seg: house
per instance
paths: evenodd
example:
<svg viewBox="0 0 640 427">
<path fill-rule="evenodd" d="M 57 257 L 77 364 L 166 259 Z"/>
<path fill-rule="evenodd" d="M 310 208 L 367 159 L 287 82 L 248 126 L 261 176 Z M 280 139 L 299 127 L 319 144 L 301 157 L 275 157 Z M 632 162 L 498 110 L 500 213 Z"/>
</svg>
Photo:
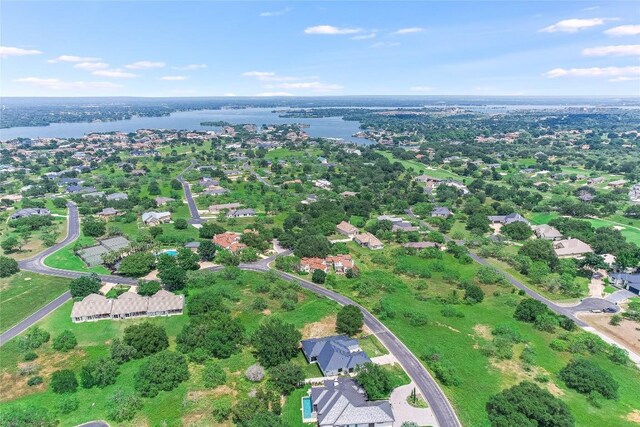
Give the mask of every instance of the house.
<svg viewBox="0 0 640 427">
<path fill-rule="evenodd" d="M 398 231 L 405 232 L 415 232 L 420 230 L 420 228 L 416 226 L 413 226 L 410 222 L 401 220 L 401 221 L 393 223 L 392 230 L 394 232 Z"/>
<path fill-rule="evenodd" d="M 235 181 L 241 177 L 242 176 L 242 172 L 238 170 L 224 170 L 223 172 L 226 177 L 230 180 Z"/>
<path fill-rule="evenodd" d="M 617 180 L 609 182 L 608 185 L 611 188 L 620 188 L 624 186 L 627 182 L 626 180 L 620 179 L 621 180 Z"/>
<path fill-rule="evenodd" d="M 146 175 L 146 171 L 143 169 L 134 169 L 129 173 L 134 176 L 141 176 Z"/>
<path fill-rule="evenodd" d="M 587 191 L 583 191 L 580 191 L 578 195 L 579 200 L 583 201 L 584 202 L 588 202 L 592 201 L 595 197 L 594 195 Z"/>
<path fill-rule="evenodd" d="M 233 232 L 225 232 L 220 234 L 214 235 L 213 239 L 213 243 L 223 249 L 225 249 L 235 253 L 247 247 L 246 245 L 240 242 L 241 234 Z"/>
<path fill-rule="evenodd" d="M 325 259 L 321 258 L 313 257 L 305 257 L 300 260 L 299 268 L 299 272 L 312 273 L 316 270 L 320 270 L 326 273 L 328 270 L 327 264 Z"/>
<path fill-rule="evenodd" d="M 229 218 L 238 218 L 255 217 L 255 213 L 254 209 L 250 208 L 244 208 L 246 209 L 241 209 L 231 210 L 225 215 Z"/>
<path fill-rule="evenodd" d="M 326 259 L 326 263 L 333 266 L 334 271 L 338 274 L 346 274 L 347 270 L 352 270 L 355 266 L 354 262 L 351 256 L 347 254 L 328 256 Z"/>
<path fill-rule="evenodd" d="M 362 349 L 361 349 L 357 340 L 344 335 L 333 336 L 320 338 L 312 338 L 301 341 L 303 353 L 309 363 L 317 363 L 324 376 L 331 376 L 354 372 L 356 368 L 372 361 Z"/>
<path fill-rule="evenodd" d="M 446 207 L 435 207 L 431 212 L 431 217 L 438 218 L 445 218 L 445 219 L 454 214 Z"/>
<path fill-rule="evenodd" d="M 125 193 L 113 193 L 106 196 L 106 198 L 107 201 L 117 201 L 126 200 L 128 199 L 128 195 Z"/>
<path fill-rule="evenodd" d="M 637 183 L 631 187 L 628 194 L 630 202 L 635 203 L 640 203 L 640 183 Z"/>
<path fill-rule="evenodd" d="M 227 203 L 225 204 L 218 204 L 209 206 L 208 210 L 211 214 L 215 214 L 216 215 L 220 213 L 224 210 L 233 210 L 241 207 L 243 205 L 239 203 Z"/>
<path fill-rule="evenodd" d="M 336 229 L 339 233 L 349 237 L 352 238 L 359 232 L 358 228 L 345 221 L 343 221 L 337 225 Z"/>
<path fill-rule="evenodd" d="M 66 188 L 66 192 L 72 194 L 79 193 L 77 194 L 84 193 L 91 193 L 96 191 L 97 190 L 93 187 L 85 187 L 77 185 L 71 185 Z"/>
<path fill-rule="evenodd" d="M 140 317 L 147 315 L 148 299 L 133 292 L 124 292 L 113 301 L 110 318 L 115 319 L 120 319 Z"/>
<path fill-rule="evenodd" d="M 340 193 L 340 196 L 345 197 L 353 197 L 357 196 L 358 193 L 350 191 L 342 191 L 344 192 Z"/>
<path fill-rule="evenodd" d="M 71 316 L 73 322 L 76 323 L 110 318 L 111 314 L 112 303 L 113 301 L 99 294 L 90 294 L 80 301 L 75 302 L 73 305 Z"/>
<path fill-rule="evenodd" d="M 230 192 L 229 190 L 219 186 L 211 186 L 202 193 L 206 195 L 217 196 L 226 194 Z"/>
<path fill-rule="evenodd" d="M 368 232 L 358 234 L 354 237 L 354 241 L 361 246 L 366 247 L 372 250 L 376 250 L 383 249 L 383 245 L 381 241 L 375 236 Z"/>
<path fill-rule="evenodd" d="M 158 207 L 166 205 L 168 203 L 175 201 L 175 199 L 169 197 L 165 197 L 159 196 L 155 198 L 155 202 Z"/>
<path fill-rule="evenodd" d="M 314 180 L 313 182 L 316 187 L 328 190 L 331 189 L 332 185 L 328 180 L 322 179 L 317 179 L 319 180 Z"/>
<path fill-rule="evenodd" d="M 433 242 L 409 242 L 402 245 L 405 248 L 417 249 L 436 248 L 440 248 L 440 244 Z"/>
<path fill-rule="evenodd" d="M 25 217 L 36 216 L 46 216 L 51 214 L 50 210 L 43 208 L 25 208 L 21 209 L 10 215 L 10 219 L 17 219 Z"/>
<path fill-rule="evenodd" d="M 593 185 L 603 183 L 605 179 L 603 178 L 605 177 L 599 177 L 595 178 L 591 178 L 587 180 L 587 184 L 589 185 Z"/>
<path fill-rule="evenodd" d="M 305 422 L 316 422 L 319 427 L 355 426 L 360 427 L 392 427 L 395 420 L 391 406 L 388 401 L 367 401 L 365 393 L 352 378 L 340 378 L 338 379 L 325 381 L 321 387 L 312 387 L 309 396 L 302 399 L 309 399 L 311 408 L 310 419 L 304 419 Z"/>
<path fill-rule="evenodd" d="M 148 298 L 147 316 L 151 317 L 166 316 L 179 315 L 183 314 L 184 306 L 185 303 L 183 295 L 177 295 L 165 290 L 161 289 L 152 296 Z"/>
<path fill-rule="evenodd" d="M 106 219 L 104 220 L 117 216 L 119 213 L 119 211 L 113 208 L 109 207 L 105 208 L 101 211 L 96 214 L 102 219 Z"/>
<path fill-rule="evenodd" d="M 593 252 L 592 248 L 587 244 L 578 239 L 572 238 L 561 240 L 553 242 L 555 254 L 560 258 L 580 258 L 585 254 Z"/>
<path fill-rule="evenodd" d="M 554 227 L 546 224 L 534 226 L 533 230 L 536 236 L 540 239 L 553 240 L 557 240 L 562 238 L 562 233 Z"/>
<path fill-rule="evenodd" d="M 439 185 L 444 180 L 437 178 L 432 177 L 425 175 L 420 175 L 415 178 L 414 177 L 414 181 L 434 187 L 435 186 Z"/>
<path fill-rule="evenodd" d="M 82 197 L 86 199 L 91 198 L 101 198 L 105 197 L 105 193 L 101 191 L 93 191 L 95 192 L 91 192 L 82 194 Z"/>
<path fill-rule="evenodd" d="M 192 241 L 194 242 L 188 242 L 184 244 L 184 248 L 190 249 L 193 252 L 197 252 L 200 246 L 200 242 L 196 241 Z"/>
<path fill-rule="evenodd" d="M 627 273 L 614 273 L 609 275 L 610 279 L 612 279 L 612 284 L 617 287 L 628 290 L 636 294 L 640 295 L 640 273 L 631 274 Z"/>
<path fill-rule="evenodd" d="M 171 218 L 171 213 L 167 211 L 161 212 L 150 211 L 142 214 L 142 220 L 146 225 L 155 226 L 161 224 L 170 222 Z"/>
<path fill-rule="evenodd" d="M 510 213 L 512 214 L 505 215 L 487 216 L 491 223 L 499 223 L 505 225 L 510 224 L 516 222 L 522 222 L 529 225 L 529 221 L 527 220 L 519 214 L 515 213 Z"/>
</svg>

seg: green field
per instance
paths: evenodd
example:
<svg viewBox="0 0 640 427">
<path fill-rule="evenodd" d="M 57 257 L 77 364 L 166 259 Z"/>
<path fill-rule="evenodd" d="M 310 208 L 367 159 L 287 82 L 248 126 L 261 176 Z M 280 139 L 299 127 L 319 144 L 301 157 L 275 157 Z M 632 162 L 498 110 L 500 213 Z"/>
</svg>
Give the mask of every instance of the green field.
<svg viewBox="0 0 640 427">
<path fill-rule="evenodd" d="M 97 242 L 93 238 L 81 235 L 76 242 L 70 244 L 48 256 L 44 261 L 44 265 L 54 268 L 84 272 L 94 272 L 100 274 L 109 274 L 110 272 L 104 266 L 87 267 L 83 261 L 79 257 L 75 255 L 73 248 L 76 243 L 77 242 L 83 247 L 87 247 L 95 244 Z"/>
<path fill-rule="evenodd" d="M 48 276 L 22 271 L 10 277 L 0 279 L 0 305 L 2 308 L 0 311 L 0 331 L 4 331 L 48 303 L 68 290 L 69 279 Z"/>
<path fill-rule="evenodd" d="M 375 150 L 375 151 L 393 162 L 399 162 L 407 169 L 413 169 L 417 173 L 421 171 L 424 174 L 435 178 L 461 180 L 464 178 L 454 173 L 454 172 L 439 168 L 433 168 L 417 161 L 409 160 L 402 160 L 395 158 L 390 152 L 379 150 Z"/>
</svg>

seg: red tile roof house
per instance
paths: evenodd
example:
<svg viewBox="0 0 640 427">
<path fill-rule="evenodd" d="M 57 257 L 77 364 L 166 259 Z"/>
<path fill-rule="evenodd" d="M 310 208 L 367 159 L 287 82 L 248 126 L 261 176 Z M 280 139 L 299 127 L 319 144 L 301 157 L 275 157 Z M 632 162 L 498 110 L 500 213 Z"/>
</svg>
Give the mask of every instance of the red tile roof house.
<svg viewBox="0 0 640 427">
<path fill-rule="evenodd" d="M 247 247 L 246 245 L 240 242 L 241 234 L 233 232 L 225 232 L 225 233 L 214 235 L 213 240 L 212 238 L 214 244 L 224 249 L 229 250 L 234 253 L 238 251 Z"/>
<path fill-rule="evenodd" d="M 322 258 L 310 257 L 306 258 L 306 257 L 300 260 L 299 270 L 302 272 L 312 273 L 316 270 L 320 270 L 326 273 L 328 270 L 327 262 Z"/>
<path fill-rule="evenodd" d="M 350 255 L 336 255 L 334 256 L 330 256 L 326 258 L 326 263 L 332 265 L 337 275 L 338 274 L 345 274 L 348 269 L 353 269 L 355 265 L 353 260 Z"/>
</svg>

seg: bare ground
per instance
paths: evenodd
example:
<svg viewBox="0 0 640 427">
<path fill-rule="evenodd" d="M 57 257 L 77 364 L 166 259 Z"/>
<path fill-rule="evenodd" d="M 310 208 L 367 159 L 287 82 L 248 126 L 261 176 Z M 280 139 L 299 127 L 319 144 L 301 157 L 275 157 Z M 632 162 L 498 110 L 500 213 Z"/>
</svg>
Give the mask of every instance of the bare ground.
<svg viewBox="0 0 640 427">
<path fill-rule="evenodd" d="M 585 313 L 580 315 L 580 319 L 586 322 L 597 330 L 609 336 L 635 352 L 640 354 L 640 324 L 629 320 L 624 320 L 617 326 L 610 325 L 609 323 L 611 316 L 606 314 L 597 314 Z"/>
<path fill-rule="evenodd" d="M 306 324 L 303 328 L 301 332 L 304 339 L 313 338 L 317 338 L 335 334 L 336 322 L 336 315 L 330 315 L 323 318 L 317 322 Z"/>
</svg>

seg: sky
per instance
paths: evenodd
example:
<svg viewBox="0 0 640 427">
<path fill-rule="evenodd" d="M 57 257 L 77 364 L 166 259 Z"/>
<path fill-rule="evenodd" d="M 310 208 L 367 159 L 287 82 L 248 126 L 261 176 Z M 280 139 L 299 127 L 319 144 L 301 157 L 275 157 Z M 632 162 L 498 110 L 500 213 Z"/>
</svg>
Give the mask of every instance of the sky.
<svg viewBox="0 0 640 427">
<path fill-rule="evenodd" d="M 640 96 L 640 1 L 471 1 L 317 2 L 109 1 L 43 2 L 2 0 L 0 19 L 0 96 L 274 96 L 407 95 Z"/>
</svg>

